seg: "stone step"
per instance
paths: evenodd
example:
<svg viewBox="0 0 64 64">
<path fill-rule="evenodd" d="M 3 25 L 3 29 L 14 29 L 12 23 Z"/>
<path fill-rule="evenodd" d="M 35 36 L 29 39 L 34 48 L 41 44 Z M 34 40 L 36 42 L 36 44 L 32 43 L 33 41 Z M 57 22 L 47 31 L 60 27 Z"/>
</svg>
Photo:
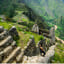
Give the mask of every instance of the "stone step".
<svg viewBox="0 0 64 64">
<path fill-rule="evenodd" d="M 0 56 L 3 54 L 8 55 L 6 54 L 10 53 L 10 51 L 14 48 L 12 46 L 8 46 L 8 47 L 4 49 L 4 50 L 0 52 Z"/>
<path fill-rule="evenodd" d="M 0 34 L 0 41 L 4 39 L 9 35 L 7 31 L 5 30 L 1 33 Z"/>
<path fill-rule="evenodd" d="M 7 46 L 9 47 L 5 48 L 3 52 L 4 52 L 4 57 L 6 55 L 7 56 L 13 51 L 13 47 L 11 46 Z"/>
<path fill-rule="evenodd" d="M 16 61 L 17 63 L 22 62 L 24 54 L 24 52 L 22 52 L 16 57 Z"/>
<path fill-rule="evenodd" d="M 16 47 L 18 48 L 14 49 L 12 53 L 9 54 L 11 55 L 7 56 L 9 57 L 5 59 L 2 63 L 11 63 L 15 60 L 17 55 L 21 52 L 21 48 L 20 47 Z"/>
<path fill-rule="evenodd" d="M 12 46 L 17 46 L 16 43 L 16 41 L 13 41 L 11 45 Z"/>
<path fill-rule="evenodd" d="M 8 37 L 0 42 L 0 47 L 4 47 L 9 45 L 9 43 L 10 45 L 13 40 L 11 36 L 8 36 Z"/>
<path fill-rule="evenodd" d="M 0 52 L 0 56 L 2 60 L 0 61 L 1 63 L 3 59 L 4 61 L 4 59 L 8 57 L 6 56 L 10 56 L 8 55 L 13 51 L 13 47 L 12 46 L 8 46 L 8 47 L 4 49 L 4 50 Z"/>
<path fill-rule="evenodd" d="M 0 53 L 0 64 L 2 62 L 3 56 L 4 55 L 3 51 L 1 52 Z"/>
<path fill-rule="evenodd" d="M 16 63 L 15 59 L 11 64 L 16 64 Z"/>
</svg>

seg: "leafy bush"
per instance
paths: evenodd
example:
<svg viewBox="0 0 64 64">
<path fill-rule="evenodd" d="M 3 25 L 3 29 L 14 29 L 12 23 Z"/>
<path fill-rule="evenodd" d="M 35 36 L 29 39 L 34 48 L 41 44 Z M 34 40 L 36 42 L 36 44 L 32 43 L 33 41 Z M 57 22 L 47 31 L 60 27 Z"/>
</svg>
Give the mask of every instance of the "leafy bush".
<svg viewBox="0 0 64 64">
<path fill-rule="evenodd" d="M 25 34 L 27 34 L 26 30 L 24 33 Z"/>
<path fill-rule="evenodd" d="M 54 61 L 51 62 L 56 63 L 63 63 L 64 61 L 64 44 L 59 43 L 56 47 L 55 50 L 55 54 L 53 58 Z"/>
<path fill-rule="evenodd" d="M 18 29 L 19 31 L 23 31 L 23 28 L 22 30 L 19 26 Z"/>
<path fill-rule="evenodd" d="M 30 39 L 33 39 L 35 37 L 32 35 L 31 34 Z"/>
<path fill-rule="evenodd" d="M 22 21 L 26 22 L 27 20 L 28 22 L 28 19 L 22 18 Z"/>
<path fill-rule="evenodd" d="M 12 25 L 10 24 L 9 23 L 8 30 L 12 28 Z"/>
<path fill-rule="evenodd" d="M 1 18 L 0 18 L 1 21 L 3 19 Z"/>
<path fill-rule="evenodd" d="M 43 40 L 45 38 L 42 36 L 40 36 L 39 40 Z"/>
<path fill-rule="evenodd" d="M 27 25 L 29 28 L 33 26 L 33 23 L 28 23 Z"/>
<path fill-rule="evenodd" d="M 17 24 L 20 24 L 26 26 L 27 26 L 27 22 L 20 22 Z"/>
<path fill-rule="evenodd" d="M 20 37 L 19 36 L 17 37 L 18 36 L 13 36 L 13 39 L 16 40 L 14 41 L 19 40 Z"/>
</svg>

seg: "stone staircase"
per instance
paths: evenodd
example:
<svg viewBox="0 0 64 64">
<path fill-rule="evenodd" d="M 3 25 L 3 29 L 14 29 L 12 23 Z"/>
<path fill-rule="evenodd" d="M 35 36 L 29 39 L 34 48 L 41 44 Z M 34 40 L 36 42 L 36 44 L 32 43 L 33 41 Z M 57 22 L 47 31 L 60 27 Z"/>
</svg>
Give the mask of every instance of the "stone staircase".
<svg viewBox="0 0 64 64">
<path fill-rule="evenodd" d="M 39 54 L 40 55 L 32 56 L 24 56 L 22 64 L 23 63 L 28 63 L 26 64 L 31 63 L 36 63 L 40 64 L 41 63 L 46 63 L 44 64 L 50 63 L 50 58 L 54 56 L 55 51 L 54 50 L 56 46 L 57 45 L 52 45 L 54 46 L 49 47 L 49 49 L 44 57 Z"/>
<path fill-rule="evenodd" d="M 5 30 L 1 25 L 0 27 L 0 63 L 17 63 L 18 61 L 18 63 L 22 61 L 23 60 L 21 60 L 23 52 L 22 54 L 21 49 L 21 48 L 16 46 L 16 42 L 13 40 L 12 36 L 10 36 L 7 30 Z"/>
</svg>

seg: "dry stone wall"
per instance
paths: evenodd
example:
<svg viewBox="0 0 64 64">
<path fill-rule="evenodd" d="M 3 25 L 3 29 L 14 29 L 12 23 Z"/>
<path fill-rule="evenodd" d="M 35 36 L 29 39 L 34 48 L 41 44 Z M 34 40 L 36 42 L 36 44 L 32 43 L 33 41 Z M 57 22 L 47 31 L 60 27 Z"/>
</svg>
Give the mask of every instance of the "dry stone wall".
<svg viewBox="0 0 64 64">
<path fill-rule="evenodd" d="M 50 42 L 52 45 L 55 44 L 55 27 L 52 27 L 50 30 L 50 34 L 48 34 L 52 37 L 51 38 Z"/>
<path fill-rule="evenodd" d="M 26 46 L 24 51 L 24 55 L 29 56 L 33 56 L 36 52 L 36 45 L 34 39 L 34 37 L 32 40 L 31 38 L 27 44 L 27 46 Z"/>
<path fill-rule="evenodd" d="M 8 33 L 13 32 L 10 34 L 15 35 L 17 34 L 18 37 L 18 31 L 17 33 L 16 28 L 12 27 L 14 28 L 12 30 L 11 28 L 9 32 L 6 30 L 1 26 L 0 27 L 0 62 L 5 63 L 9 63 L 10 62 L 11 63 L 15 60 L 16 63 L 22 62 L 23 57 L 24 55 L 27 56 L 32 56 L 36 55 L 37 51 L 38 48 L 37 47 L 35 43 L 34 38 L 28 40 L 30 41 L 26 44 L 28 45 L 24 47 L 24 50 L 23 48 L 21 52 L 21 48 L 16 46 L 16 42 L 14 41 L 12 37 L 12 36 Z M 42 44 L 42 46 L 46 52 L 48 50 L 50 46 L 52 46 L 55 41 L 54 30 L 55 29 L 51 29 L 50 31 L 51 41 L 49 42 L 46 41 L 46 39 L 42 40 L 38 42 L 38 47 L 39 45 L 40 44 Z M 14 29 L 15 29 L 15 30 L 14 31 Z M 51 34 L 51 32 L 52 32 L 52 33 Z M 39 50 L 38 51 L 39 53 Z"/>
<path fill-rule="evenodd" d="M 16 64 L 18 60 L 19 61 L 22 59 L 20 59 L 19 60 L 15 58 L 19 58 L 18 56 L 22 57 L 21 56 L 21 52 L 22 54 L 21 49 L 21 48 L 16 46 L 16 42 L 14 41 L 12 37 L 7 30 L 5 30 L 1 25 L 0 28 L 0 63 L 12 63 L 15 59 Z"/>
<path fill-rule="evenodd" d="M 9 34 L 14 38 L 18 38 L 19 36 L 17 30 L 15 26 L 11 26 L 13 27 L 9 30 Z"/>
<path fill-rule="evenodd" d="M 49 49 L 49 45 L 46 41 L 46 39 L 39 41 L 38 44 L 38 48 L 40 43 L 41 44 L 45 52 L 46 51 Z"/>
</svg>

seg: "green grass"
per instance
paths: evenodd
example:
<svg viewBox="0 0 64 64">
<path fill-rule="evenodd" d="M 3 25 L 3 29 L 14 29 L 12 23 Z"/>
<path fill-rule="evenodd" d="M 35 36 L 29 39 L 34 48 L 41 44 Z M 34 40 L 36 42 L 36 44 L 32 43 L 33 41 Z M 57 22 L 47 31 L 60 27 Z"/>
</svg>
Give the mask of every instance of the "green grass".
<svg viewBox="0 0 64 64">
<path fill-rule="evenodd" d="M 36 45 L 37 44 L 39 40 L 40 42 L 40 39 L 43 39 L 43 36 L 39 35 L 35 33 L 23 31 L 28 27 L 14 23 L 10 22 L 0 22 L 0 26 L 4 26 L 4 28 L 9 30 L 12 26 L 16 26 L 17 30 L 19 34 L 20 39 L 19 40 L 15 40 L 17 41 L 17 45 L 21 47 L 22 48 L 27 45 L 27 43 L 29 40 L 31 35 L 33 35 L 35 40 Z"/>
<path fill-rule="evenodd" d="M 6 29 L 10 29 L 10 27 L 15 26 L 16 26 L 17 30 L 19 34 L 20 39 L 19 40 L 15 40 L 17 41 L 17 45 L 21 47 L 22 49 L 26 44 L 27 46 L 27 43 L 29 39 L 28 35 L 24 34 L 22 28 L 26 27 L 25 28 L 27 27 L 21 25 L 9 22 L 0 22 L 0 26 L 2 26 Z"/>
<path fill-rule="evenodd" d="M 34 36 L 35 41 L 36 45 L 41 39 L 43 39 L 45 38 L 41 35 L 39 35 L 35 33 L 29 32 L 25 32 L 28 34 L 30 35 L 28 36 Z"/>
<path fill-rule="evenodd" d="M 55 49 L 55 54 L 53 60 L 54 60 L 53 63 L 64 63 L 64 44 L 59 43 Z"/>
<path fill-rule="evenodd" d="M 30 20 L 27 18 L 22 18 L 22 21 L 27 22 Z"/>
<path fill-rule="evenodd" d="M 28 17 L 23 14 L 22 15 L 23 11 L 16 11 L 17 15 L 13 17 L 13 20 L 18 21 L 23 21 L 28 22 L 29 21 Z"/>
<path fill-rule="evenodd" d="M 14 25 L 12 22 L 0 22 L 0 26 L 2 26 L 6 29 L 8 29 Z"/>
</svg>

